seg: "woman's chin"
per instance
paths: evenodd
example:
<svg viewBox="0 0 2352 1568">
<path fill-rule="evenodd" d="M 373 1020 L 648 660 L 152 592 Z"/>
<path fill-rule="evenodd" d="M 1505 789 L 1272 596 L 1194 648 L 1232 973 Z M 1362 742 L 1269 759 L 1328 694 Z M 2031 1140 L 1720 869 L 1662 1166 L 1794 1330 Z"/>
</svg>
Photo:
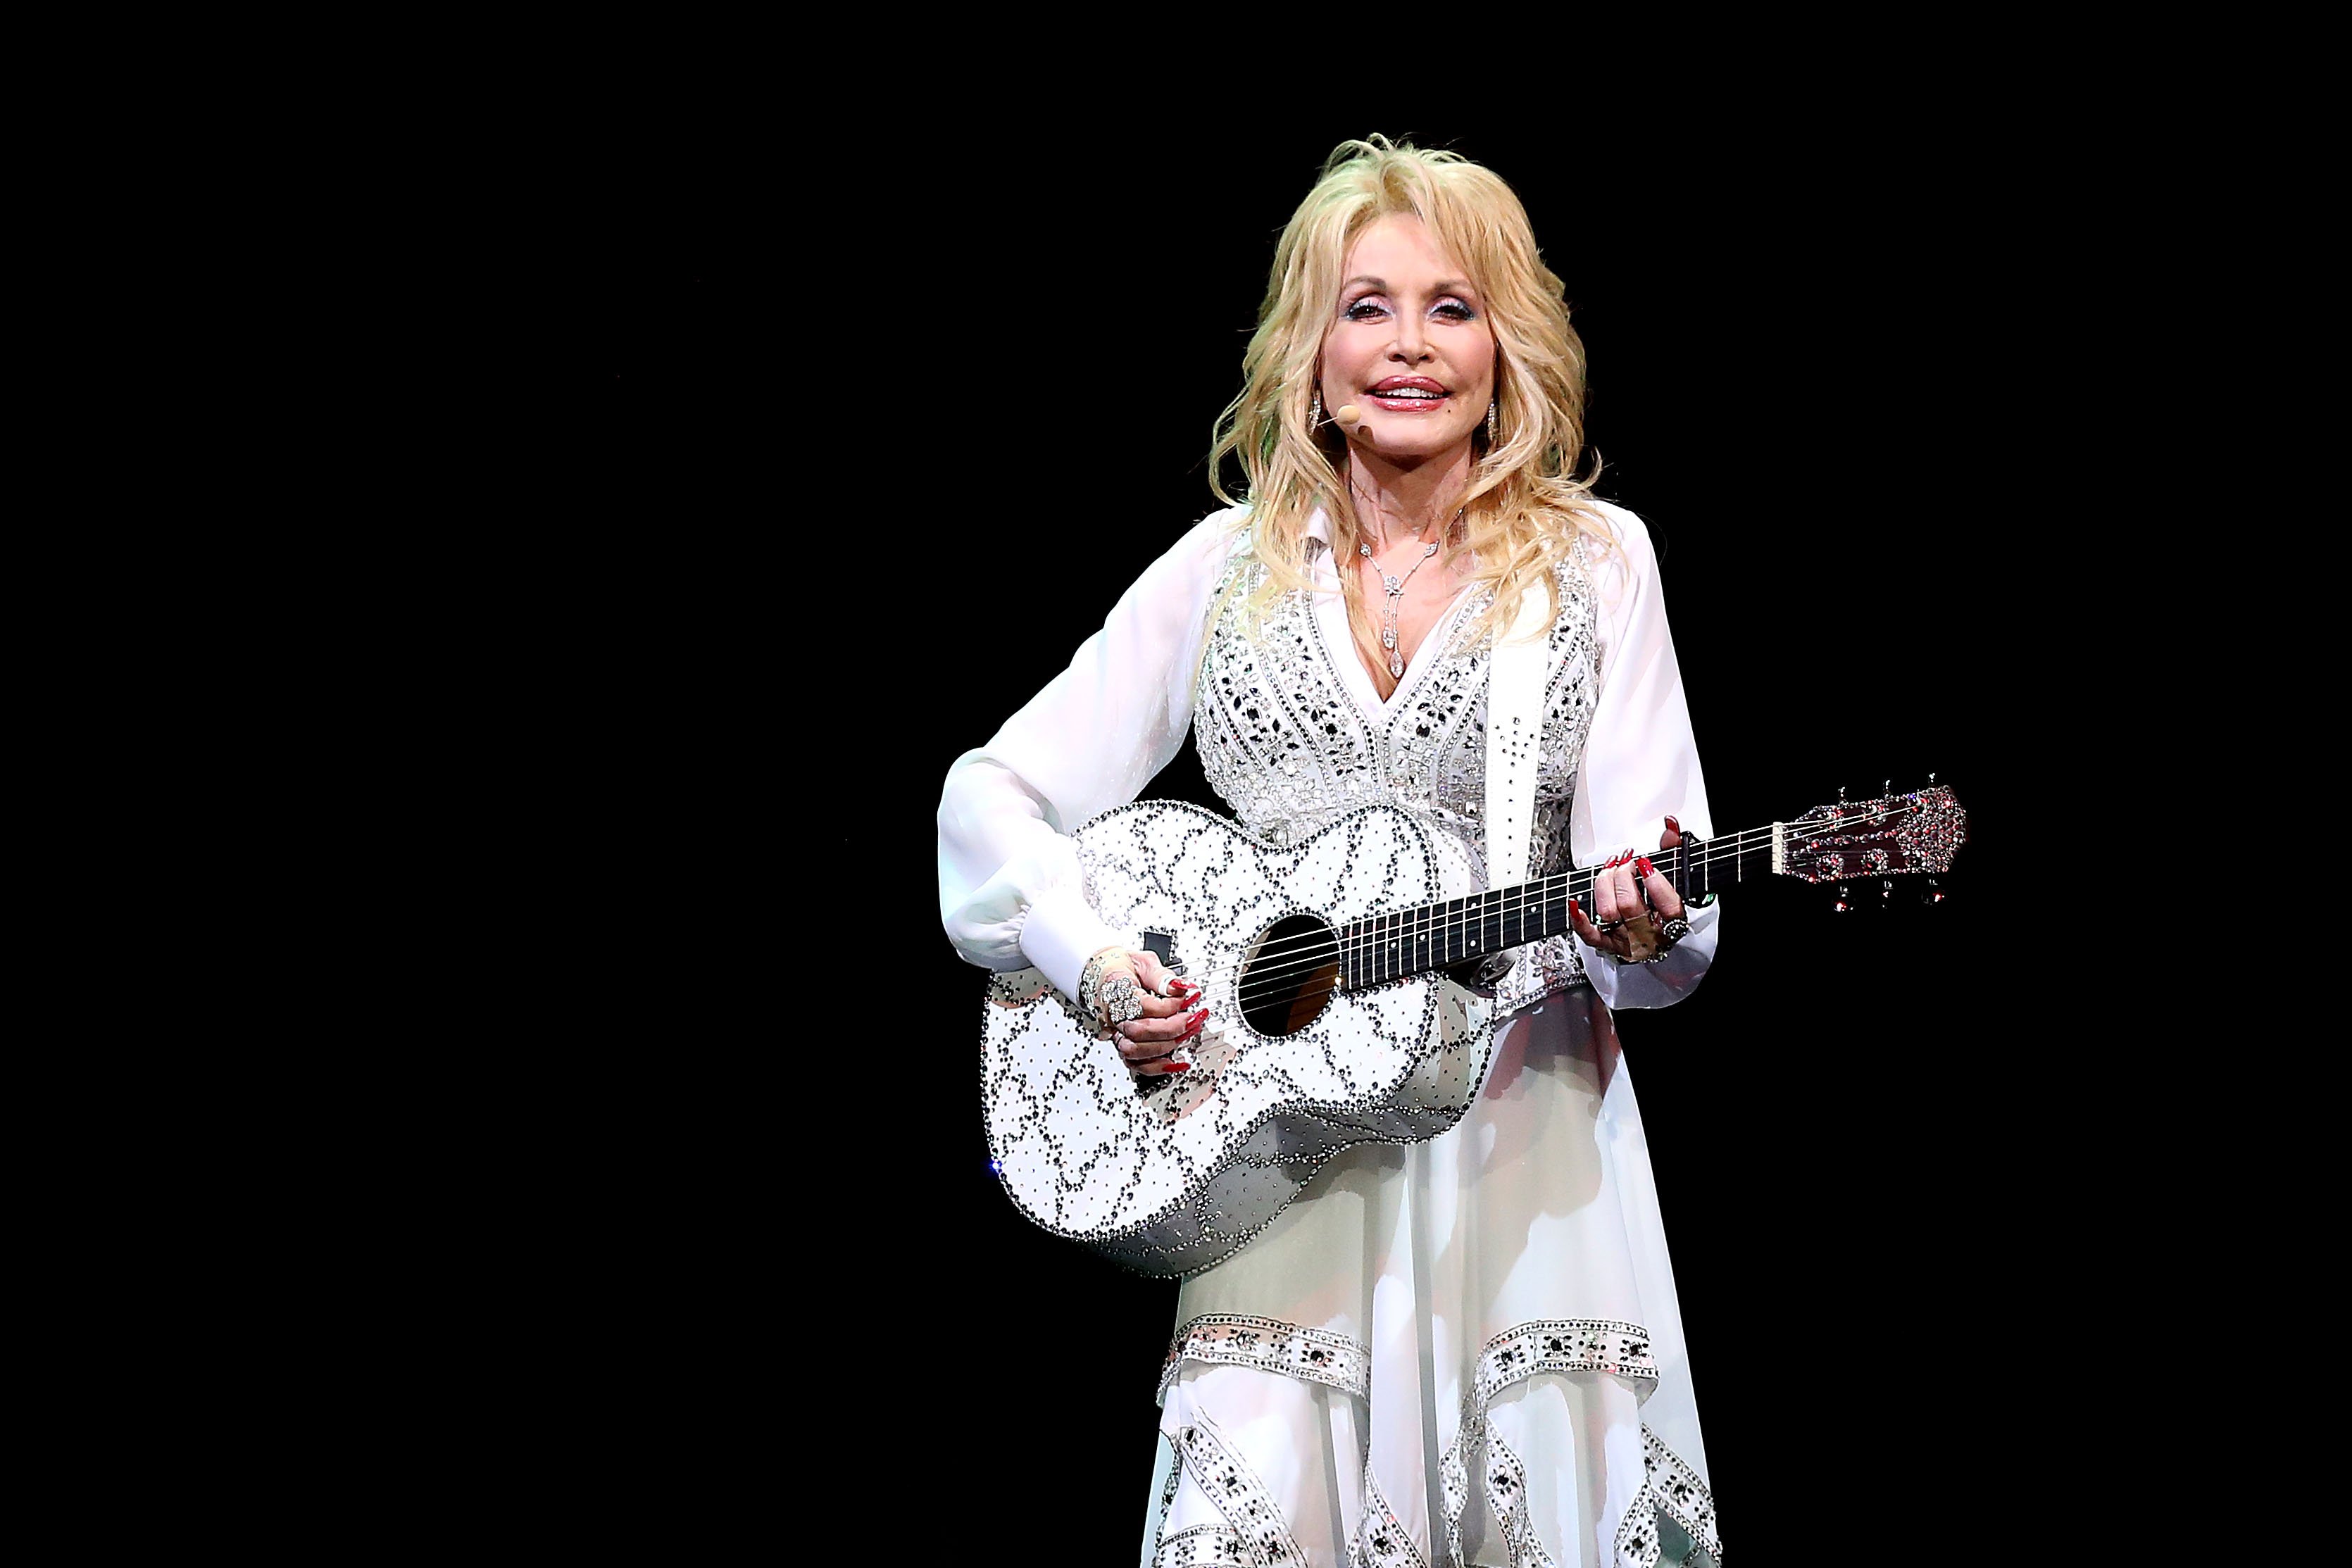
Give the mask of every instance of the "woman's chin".
<svg viewBox="0 0 2352 1568">
<path fill-rule="evenodd" d="M 1435 458 L 1449 457 L 1467 450 L 1471 443 L 1471 432 L 1433 430 L 1416 424 L 1411 416 L 1373 423 L 1368 428 L 1369 440 L 1360 437 L 1352 444 L 1358 451 L 1394 461 L 1420 464 Z"/>
</svg>

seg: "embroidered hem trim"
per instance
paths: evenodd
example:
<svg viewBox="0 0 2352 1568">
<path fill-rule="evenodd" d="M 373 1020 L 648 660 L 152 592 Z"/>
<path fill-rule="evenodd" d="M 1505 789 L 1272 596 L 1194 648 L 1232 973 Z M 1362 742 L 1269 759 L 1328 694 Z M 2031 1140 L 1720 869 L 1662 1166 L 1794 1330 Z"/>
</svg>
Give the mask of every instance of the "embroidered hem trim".
<svg viewBox="0 0 2352 1568">
<path fill-rule="evenodd" d="M 1187 1528 L 1163 1540 L 1152 1556 L 1150 1568 L 1257 1568 L 1237 1533 L 1222 1526 L 1204 1524 Z"/>
<path fill-rule="evenodd" d="M 1646 1328 L 1614 1319 L 1531 1320 L 1493 1337 L 1480 1354 L 1472 1385 L 1465 1391 L 1454 1441 L 1440 1459 L 1440 1483 L 1447 1542 L 1454 1561 L 1462 1561 L 1462 1521 L 1470 1495 L 1470 1469 L 1475 1464 L 1484 1473 L 1486 1496 L 1517 1568 L 1541 1568 L 1550 1561 L 1537 1543 L 1525 1509 L 1525 1471 L 1515 1455 L 1492 1434 L 1486 1412 L 1502 1391 L 1538 1373 L 1602 1372 L 1654 1385 L 1658 1376 Z M 1645 1473 L 1617 1534 L 1616 1554 L 1624 1568 L 1654 1568 L 1660 1551 L 1648 1469 L 1645 1426 Z"/>
<path fill-rule="evenodd" d="M 1695 1543 L 1685 1561 L 1690 1568 L 1719 1568 L 1722 1549 L 1711 1491 L 1691 1466 L 1661 1441 L 1646 1424 L 1643 1428 L 1647 1490 L 1657 1510 L 1671 1518 Z"/>
<path fill-rule="evenodd" d="M 1349 1568 L 1426 1568 L 1426 1563 L 1413 1540 L 1399 1520 L 1379 1487 L 1368 1458 L 1364 1469 L 1360 1520 L 1356 1531 L 1348 1543 Z"/>
<path fill-rule="evenodd" d="M 1474 1463 L 1480 1468 L 1483 1492 L 1516 1568 L 1555 1568 L 1528 1516 L 1524 1464 L 1490 1429 L 1486 1412 L 1503 1391 L 1537 1375 L 1601 1372 L 1654 1386 L 1658 1376 L 1646 1328 L 1617 1319 L 1531 1320 L 1496 1336 L 1482 1349 L 1454 1443 L 1441 1458 L 1441 1490 L 1449 1561 L 1462 1561 L 1461 1526 Z M 1167 1538 L 1155 1551 L 1151 1568 L 1286 1568 L 1306 1562 L 1264 1485 L 1206 1416 L 1173 1435 L 1180 1464 L 1171 1470 L 1160 1511 L 1164 1518 L 1182 1472 L 1188 1470 L 1233 1527 L 1193 1526 Z M 1161 1406 L 1184 1362 L 1237 1365 L 1324 1385 L 1369 1398 L 1370 1348 L 1341 1334 L 1261 1317 L 1217 1313 L 1188 1321 L 1172 1340 L 1154 1401 Z M 1659 1516 L 1669 1518 L 1692 1542 L 1686 1568 L 1720 1568 L 1722 1551 L 1712 1493 L 1696 1470 L 1643 1425 L 1644 1476 L 1627 1506 L 1613 1542 L 1617 1568 L 1657 1568 L 1664 1545 Z M 1350 1568 L 1427 1568 L 1424 1559 L 1381 1492 L 1367 1460 L 1359 1521 L 1347 1545 Z"/>
<path fill-rule="evenodd" d="M 1288 1531 L 1287 1523 L 1264 1483 L 1206 1415 L 1196 1414 L 1192 1422 L 1175 1433 L 1178 1453 L 1195 1482 L 1223 1516 L 1248 1568 L 1309 1568 L 1306 1557 Z M 1192 1533 L 1187 1530 L 1170 1539 L 1178 1541 Z"/>
<path fill-rule="evenodd" d="M 1558 1568 L 1537 1538 L 1527 1501 L 1526 1469 L 1515 1452 L 1496 1436 L 1487 1435 L 1488 1463 L 1486 1467 L 1486 1493 L 1490 1511 L 1499 1526 L 1513 1568 Z"/>
<path fill-rule="evenodd" d="M 1370 1397 L 1370 1347 L 1339 1333 L 1260 1317 L 1216 1313 L 1193 1318 L 1179 1330 L 1166 1356 L 1154 1401 L 1161 1406 L 1184 1361 L 1241 1365 L 1331 1386 L 1361 1397 Z"/>
</svg>

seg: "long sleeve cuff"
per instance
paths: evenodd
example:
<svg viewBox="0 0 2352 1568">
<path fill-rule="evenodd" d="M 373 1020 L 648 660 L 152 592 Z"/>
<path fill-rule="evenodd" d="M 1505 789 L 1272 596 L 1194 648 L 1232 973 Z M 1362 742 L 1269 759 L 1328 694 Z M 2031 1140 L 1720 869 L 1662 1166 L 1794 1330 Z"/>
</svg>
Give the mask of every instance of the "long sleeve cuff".
<svg viewBox="0 0 2352 1568">
<path fill-rule="evenodd" d="M 1066 886 L 1045 891 L 1032 899 L 1021 928 L 1020 944 L 1023 955 L 1065 996 L 1075 998 L 1086 962 L 1107 946 L 1135 946 L 1139 936 L 1112 928 L 1085 902 L 1079 888 Z"/>
<path fill-rule="evenodd" d="M 1588 981 L 1610 1010 L 1660 1008 L 1676 1002 L 1695 989 L 1711 963 L 1717 946 L 1723 906 L 1721 901 L 1687 913 L 1692 931 L 1656 964 L 1622 963 L 1580 942 Z"/>
</svg>

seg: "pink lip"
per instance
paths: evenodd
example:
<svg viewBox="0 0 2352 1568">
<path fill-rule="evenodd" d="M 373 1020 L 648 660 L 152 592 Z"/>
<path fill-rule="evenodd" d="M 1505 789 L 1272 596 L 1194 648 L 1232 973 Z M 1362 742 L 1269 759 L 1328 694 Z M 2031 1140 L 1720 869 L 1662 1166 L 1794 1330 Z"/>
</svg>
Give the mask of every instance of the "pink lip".
<svg viewBox="0 0 2352 1568">
<path fill-rule="evenodd" d="M 1450 390 L 1433 379 L 1422 376 L 1402 375 L 1386 378 L 1368 390 L 1370 402 L 1384 411 L 1408 414 L 1427 414 L 1442 410 L 1451 398 Z M 1381 392 L 1410 388 L 1438 394 L 1431 398 L 1381 397 Z"/>
</svg>

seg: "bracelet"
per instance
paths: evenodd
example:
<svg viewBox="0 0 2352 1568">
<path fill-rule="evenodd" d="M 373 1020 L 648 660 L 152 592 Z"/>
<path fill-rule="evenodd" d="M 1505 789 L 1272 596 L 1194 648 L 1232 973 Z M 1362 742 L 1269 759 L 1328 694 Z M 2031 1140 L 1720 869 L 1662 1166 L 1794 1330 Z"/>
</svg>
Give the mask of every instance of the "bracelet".
<svg viewBox="0 0 2352 1568">
<path fill-rule="evenodd" d="M 1653 963 L 1663 956 L 1664 950 L 1659 943 L 1659 931 L 1650 912 L 1645 907 L 1624 918 L 1619 924 L 1630 950 L 1620 957 L 1620 962 Z"/>
<path fill-rule="evenodd" d="M 1142 1016 L 1142 1006 L 1132 967 L 1125 967 L 1105 974 L 1113 959 L 1127 960 L 1132 956 L 1124 946 L 1111 946 L 1096 953 L 1087 962 L 1079 979 L 1076 999 L 1080 1010 L 1109 1027 Z"/>
<path fill-rule="evenodd" d="M 1633 963 L 1654 964 L 1664 961 L 1674 946 L 1689 935 L 1690 925 L 1685 916 L 1676 916 L 1655 925 L 1648 936 L 1646 954 L 1643 950 L 1645 945 L 1643 926 L 1652 926 L 1654 917 L 1645 913 L 1613 925 L 1633 927 L 1633 935 L 1628 938 L 1634 952 L 1620 955 L 1601 949 L 1619 964 Z"/>
</svg>

